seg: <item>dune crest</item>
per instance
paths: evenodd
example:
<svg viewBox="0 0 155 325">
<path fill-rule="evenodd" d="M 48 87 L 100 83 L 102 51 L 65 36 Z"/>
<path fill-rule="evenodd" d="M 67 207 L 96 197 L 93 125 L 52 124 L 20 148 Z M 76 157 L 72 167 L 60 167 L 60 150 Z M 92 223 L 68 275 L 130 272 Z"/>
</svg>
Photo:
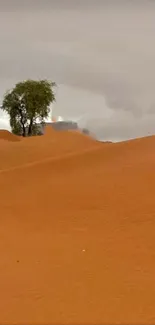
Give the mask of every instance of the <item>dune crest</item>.
<svg viewBox="0 0 155 325">
<path fill-rule="evenodd" d="M 20 137 L 17 136 L 13 134 L 7 130 L 0 130 L 0 140 L 6 140 L 11 142 L 15 142 L 20 141 Z"/>
</svg>

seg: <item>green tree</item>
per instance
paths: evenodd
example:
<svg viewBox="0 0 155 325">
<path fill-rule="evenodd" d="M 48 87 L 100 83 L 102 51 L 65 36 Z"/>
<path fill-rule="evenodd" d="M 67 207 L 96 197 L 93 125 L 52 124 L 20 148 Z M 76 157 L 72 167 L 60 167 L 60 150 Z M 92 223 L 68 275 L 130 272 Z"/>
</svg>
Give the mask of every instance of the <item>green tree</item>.
<svg viewBox="0 0 155 325">
<path fill-rule="evenodd" d="M 56 86 L 56 83 L 45 80 L 36 81 L 34 80 L 25 80 L 27 81 L 20 82 L 16 84 L 13 90 L 7 92 L 4 97 L 2 105 L 2 109 L 7 112 L 10 118 L 10 125 L 13 133 L 24 136 L 29 136 L 37 134 L 38 130 L 37 125 L 37 121 L 42 124 L 48 116 L 50 111 L 50 104 L 55 101 L 54 87 Z"/>
</svg>

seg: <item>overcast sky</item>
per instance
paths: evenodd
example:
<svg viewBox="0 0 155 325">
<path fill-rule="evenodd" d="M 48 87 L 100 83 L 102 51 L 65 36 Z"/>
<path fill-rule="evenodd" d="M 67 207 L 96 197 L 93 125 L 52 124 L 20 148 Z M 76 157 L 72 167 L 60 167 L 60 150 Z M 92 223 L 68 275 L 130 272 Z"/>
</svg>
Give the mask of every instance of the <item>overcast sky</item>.
<svg viewBox="0 0 155 325">
<path fill-rule="evenodd" d="M 155 133 L 155 0 L 145 0 L 22 0 L 0 0 L 0 97 L 2 102 L 4 92 L 12 87 L 17 81 L 29 78 L 47 78 L 57 82 L 57 102 L 54 106 L 54 114 L 69 118 L 78 118 L 83 116 L 80 121 L 81 125 L 89 127 L 100 139 L 121 140 Z M 0 113 L 0 128 L 8 128 L 8 120 Z"/>
</svg>

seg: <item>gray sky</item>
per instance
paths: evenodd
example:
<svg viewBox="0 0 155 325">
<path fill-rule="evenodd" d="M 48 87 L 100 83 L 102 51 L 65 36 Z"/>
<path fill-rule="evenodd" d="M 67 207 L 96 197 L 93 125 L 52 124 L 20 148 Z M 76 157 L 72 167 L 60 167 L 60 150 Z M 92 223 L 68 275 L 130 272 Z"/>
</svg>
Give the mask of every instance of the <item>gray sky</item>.
<svg viewBox="0 0 155 325">
<path fill-rule="evenodd" d="M 57 82 L 57 102 L 54 106 L 54 114 L 63 116 L 67 118 L 77 118 L 85 114 L 80 122 L 82 126 L 88 126 L 100 139 L 118 140 L 136 137 L 155 133 L 155 1 L 147 0 L 29 0 L 0 0 L 0 95 L 1 101 L 5 91 L 14 85 L 17 81 L 29 78 L 47 78 Z M 0 111 L 0 127 L 7 128 L 8 122 L 5 116 Z"/>
</svg>

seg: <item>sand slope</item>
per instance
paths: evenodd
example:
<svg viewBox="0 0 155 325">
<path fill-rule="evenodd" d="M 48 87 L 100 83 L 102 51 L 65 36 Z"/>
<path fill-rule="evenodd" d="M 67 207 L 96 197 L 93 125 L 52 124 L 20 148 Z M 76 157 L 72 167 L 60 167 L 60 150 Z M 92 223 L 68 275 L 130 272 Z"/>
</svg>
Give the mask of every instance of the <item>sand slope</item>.
<svg viewBox="0 0 155 325">
<path fill-rule="evenodd" d="M 59 132 L 54 130 L 50 127 L 46 127 L 46 132 L 44 136 L 33 137 L 24 139 L 20 137 L 20 142 L 16 143 L 11 143 L 7 141 L 0 142 L 1 157 L 0 162 L 0 170 L 5 169 L 12 167 L 19 166 L 38 161 L 46 159 L 53 157 L 62 157 L 67 154 L 71 154 L 75 152 L 80 152 L 83 150 L 87 150 L 92 149 L 92 146 L 99 146 L 99 143 L 84 135 L 77 132 L 69 131 L 68 132 L 64 131 Z M 11 133 L 10 138 L 13 136 Z"/>
<path fill-rule="evenodd" d="M 0 312 L 0 323 L 9 324 L 155 324 L 155 310 L 154 306 L 155 286 L 154 278 L 155 270 L 155 238 L 154 234 L 155 224 L 155 136 L 116 144 L 101 144 L 75 132 L 68 132 L 58 133 L 47 129 L 46 135 L 42 137 L 24 139 L 17 143 L 7 142 L 0 143 L 1 157 L 0 187 L 1 207 L 0 250 L 0 293 L 1 297 Z"/>
<path fill-rule="evenodd" d="M 13 134 L 6 130 L 0 130 L 0 140 L 6 140 L 11 142 L 15 142 L 20 141 L 20 137 L 17 136 Z"/>
</svg>

